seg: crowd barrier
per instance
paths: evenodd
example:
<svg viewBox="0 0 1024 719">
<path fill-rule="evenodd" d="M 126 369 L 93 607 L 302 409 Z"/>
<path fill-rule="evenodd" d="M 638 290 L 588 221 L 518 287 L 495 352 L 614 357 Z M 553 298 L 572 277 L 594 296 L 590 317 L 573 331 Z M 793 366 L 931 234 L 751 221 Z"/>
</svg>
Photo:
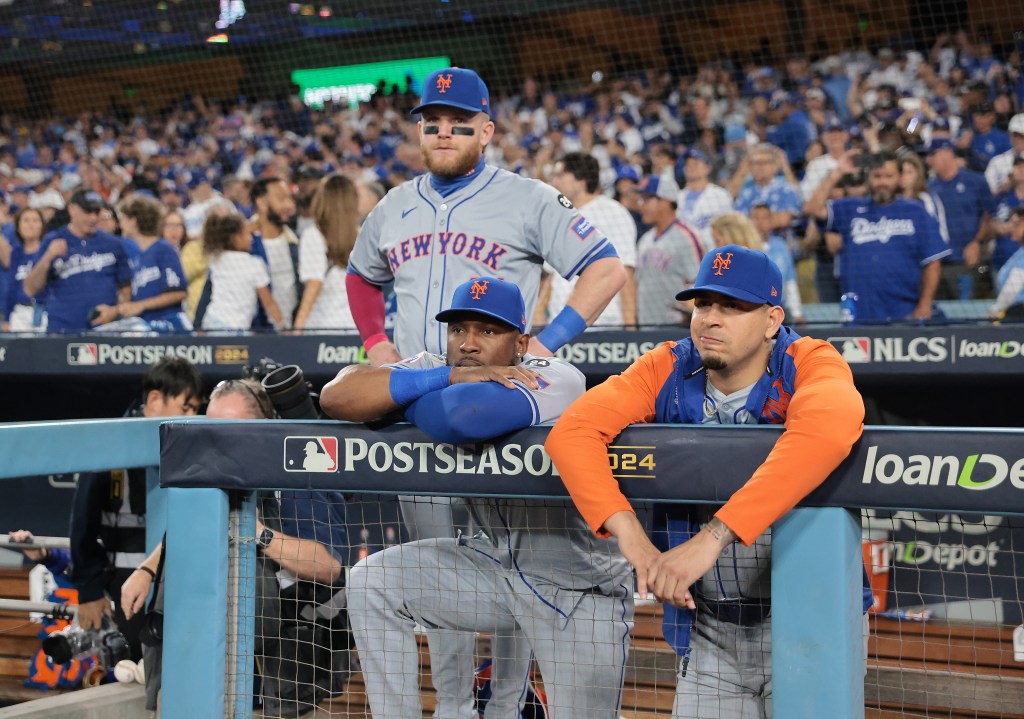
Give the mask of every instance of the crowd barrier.
<svg viewBox="0 0 1024 719">
<path fill-rule="evenodd" d="M 230 489 L 250 498 L 256 489 L 339 489 L 348 493 L 412 493 L 457 496 L 565 497 L 564 489 L 542 447 L 547 427 L 533 427 L 491 444 L 461 448 L 436 443 L 406 424 L 373 431 L 363 426 L 331 422 L 219 422 L 186 419 L 162 424 L 158 442 L 155 420 L 103 420 L 0 426 L 0 455 L 11 459 L 0 468 L 0 478 L 131 466 L 160 467 L 162 489 L 150 488 L 153 507 L 166 506 L 168 541 L 163 715 L 171 719 L 192 716 L 251 716 L 252 657 L 245 653 L 254 636 L 249 567 L 237 568 L 229 583 L 228 536 L 233 513 L 236 537 L 254 533 L 255 509 L 252 500 L 229 505 Z M 890 509 L 1017 515 L 1024 484 L 1024 431 L 868 428 L 848 459 L 803 504 L 774 526 L 772 601 L 776 717 L 864 716 L 863 651 L 860 611 L 861 523 L 853 508 Z M 773 428 L 640 426 L 626 429 L 611 450 L 613 467 L 628 468 L 643 461 L 644 474 L 629 468 L 615 471 L 626 494 L 635 501 L 722 502 L 766 456 L 778 433 Z M 287 466 L 287 443 L 312 438 L 333 449 L 334 472 L 308 472 Z M 146 528 L 152 547 L 163 530 L 158 508 Z M 229 601 L 242 604 L 239 626 L 227 627 Z M 243 544 L 242 561 L 256 560 L 252 542 Z M 227 655 L 249 658 L 227 667 Z"/>
</svg>

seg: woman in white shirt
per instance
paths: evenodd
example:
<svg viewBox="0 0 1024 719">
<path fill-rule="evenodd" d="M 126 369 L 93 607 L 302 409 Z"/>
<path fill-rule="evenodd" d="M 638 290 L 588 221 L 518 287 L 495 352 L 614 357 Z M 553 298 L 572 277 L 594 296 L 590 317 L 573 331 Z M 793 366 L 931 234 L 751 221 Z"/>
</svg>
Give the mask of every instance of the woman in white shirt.
<svg viewBox="0 0 1024 719">
<path fill-rule="evenodd" d="M 299 278 L 304 284 L 304 291 L 294 324 L 295 330 L 354 330 L 356 326 L 351 314 L 345 286 L 345 278 L 349 256 L 359 231 L 358 193 L 355 184 L 345 176 L 333 174 L 323 178 L 313 196 L 311 203 L 314 224 L 304 230 L 299 241 Z"/>
<path fill-rule="evenodd" d="M 202 320 L 202 330 L 249 330 L 257 314 L 258 302 L 262 304 L 268 316 L 278 330 L 283 326 L 282 312 L 271 294 L 269 269 L 263 259 L 251 254 L 252 235 L 243 218 L 239 214 L 214 212 L 207 216 L 203 229 L 203 246 L 209 267 L 209 280 L 212 284 L 211 298 Z"/>
</svg>

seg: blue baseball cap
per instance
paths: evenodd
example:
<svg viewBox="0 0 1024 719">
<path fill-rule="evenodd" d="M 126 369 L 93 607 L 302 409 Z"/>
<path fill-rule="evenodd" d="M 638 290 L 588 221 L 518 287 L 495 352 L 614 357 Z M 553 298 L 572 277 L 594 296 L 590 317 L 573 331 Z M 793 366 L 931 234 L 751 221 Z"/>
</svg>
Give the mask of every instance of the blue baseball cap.
<svg viewBox="0 0 1024 719">
<path fill-rule="evenodd" d="M 691 300 L 701 291 L 715 292 L 743 301 L 776 306 L 781 305 L 782 275 L 777 266 L 766 253 L 734 245 L 726 245 L 709 253 L 703 258 L 693 286 L 676 294 L 676 300 Z"/>
<path fill-rule="evenodd" d="M 823 127 L 823 132 L 838 131 L 846 132 L 848 129 L 847 125 L 843 123 L 839 117 L 832 115 L 826 121 Z"/>
<path fill-rule="evenodd" d="M 956 148 L 953 142 L 949 138 L 943 137 L 936 138 L 933 138 L 927 147 L 927 153 L 930 154 L 943 149 L 948 149 L 955 152 Z"/>
<path fill-rule="evenodd" d="M 683 160 L 694 158 L 704 162 L 710 165 L 710 160 L 706 154 L 700 150 L 693 147 L 686 150 L 683 154 Z"/>
<path fill-rule="evenodd" d="M 675 203 L 678 201 L 679 189 L 678 185 L 673 179 L 658 175 L 649 175 L 637 190 L 639 193 L 656 197 Z"/>
<path fill-rule="evenodd" d="M 635 168 L 630 165 L 623 165 L 616 171 L 616 182 L 623 179 L 627 179 L 636 182 L 640 182 L 640 174 Z"/>
<path fill-rule="evenodd" d="M 521 333 L 526 332 L 525 302 L 517 285 L 491 276 L 482 276 L 459 285 L 455 290 L 450 307 L 434 316 L 437 321 L 447 322 L 462 313 L 474 313 L 495 319 L 516 329 Z"/>
<path fill-rule="evenodd" d="M 411 114 L 419 114 L 427 107 L 437 105 L 452 107 L 469 111 L 490 114 L 489 93 L 485 84 L 473 70 L 461 68 L 451 67 L 430 73 L 424 81 L 420 104 L 411 110 Z"/>
</svg>

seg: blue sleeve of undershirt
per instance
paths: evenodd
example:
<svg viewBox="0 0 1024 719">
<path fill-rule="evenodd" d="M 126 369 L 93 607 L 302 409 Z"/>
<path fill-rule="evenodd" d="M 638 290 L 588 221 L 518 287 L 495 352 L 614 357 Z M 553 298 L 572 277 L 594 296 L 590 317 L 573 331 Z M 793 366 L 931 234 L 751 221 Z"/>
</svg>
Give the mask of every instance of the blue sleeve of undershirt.
<svg viewBox="0 0 1024 719">
<path fill-rule="evenodd" d="M 405 418 L 434 439 L 453 444 L 468 444 L 493 438 L 532 425 L 534 421 L 534 406 L 526 388 L 509 389 L 495 382 L 457 384 L 424 395 L 405 408 Z"/>
</svg>

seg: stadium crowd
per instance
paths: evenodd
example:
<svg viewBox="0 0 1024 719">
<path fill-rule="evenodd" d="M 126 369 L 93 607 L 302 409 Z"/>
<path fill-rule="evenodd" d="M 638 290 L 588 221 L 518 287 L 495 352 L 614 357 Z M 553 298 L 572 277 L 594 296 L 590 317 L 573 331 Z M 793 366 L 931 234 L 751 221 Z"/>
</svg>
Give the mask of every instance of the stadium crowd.
<svg viewBox="0 0 1024 719">
<path fill-rule="evenodd" d="M 932 300 L 986 299 L 991 319 L 1019 317 L 1024 288 L 1024 72 L 1021 47 L 997 58 L 988 40 L 961 32 L 940 35 L 931 49 L 858 48 L 816 59 L 795 55 L 778 64 L 714 61 L 683 77 L 654 71 L 622 77 L 595 76 L 588 86 L 549 88 L 528 77 L 516 93 L 493 97 L 494 136 L 485 154 L 488 163 L 556 184 L 567 155 L 587 155 L 598 162 L 597 184 L 588 194 L 621 202 L 637 226 L 636 273 L 677 265 L 684 276 L 710 247 L 731 242 L 768 249 L 783 269 L 788 316 L 800 322 L 803 304 L 852 298 L 869 308 L 861 322 L 936 318 Z M 368 103 L 310 109 L 297 96 L 282 102 L 187 97 L 158 112 L 140 107 L 30 120 L 8 113 L 0 116 L 1 264 L 0 311 L 7 331 L 80 331 L 95 327 L 133 331 L 353 329 L 344 288 L 345 267 L 361 221 L 388 189 L 424 172 L 413 108 L 417 96 L 381 86 Z M 645 309 L 642 290 L 617 323 L 688 321 L 685 307 L 664 318 Z M 654 245 L 670 229 L 700 238 L 699 246 L 667 253 Z M 847 197 L 863 198 L 847 218 L 833 217 L 831 202 Z M 908 232 L 905 201 L 926 209 Z M 559 309 L 551 303 L 533 319 L 541 325 Z"/>
</svg>

